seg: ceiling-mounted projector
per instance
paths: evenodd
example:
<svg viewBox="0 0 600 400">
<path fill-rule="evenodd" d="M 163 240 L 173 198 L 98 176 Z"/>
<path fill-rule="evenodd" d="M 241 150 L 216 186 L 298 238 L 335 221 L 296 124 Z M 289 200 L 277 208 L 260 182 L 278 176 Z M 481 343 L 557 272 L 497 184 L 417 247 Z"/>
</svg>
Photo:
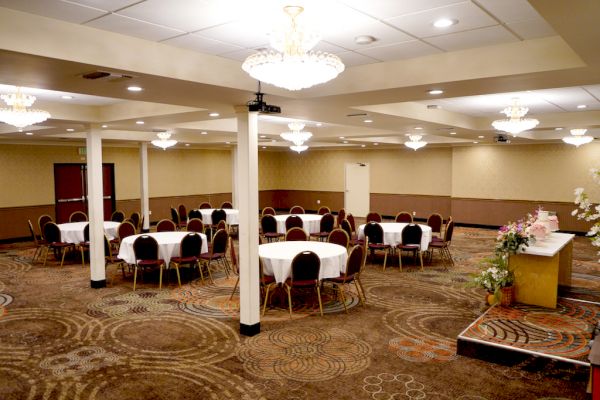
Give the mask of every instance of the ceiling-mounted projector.
<svg viewBox="0 0 600 400">
<path fill-rule="evenodd" d="M 264 93 L 261 92 L 261 84 L 259 80 L 258 85 L 258 91 L 254 94 L 256 95 L 255 99 L 248 102 L 247 104 L 249 111 L 256 111 L 264 114 L 268 114 L 281 113 L 281 107 L 273 105 L 268 105 L 263 99 Z"/>
</svg>

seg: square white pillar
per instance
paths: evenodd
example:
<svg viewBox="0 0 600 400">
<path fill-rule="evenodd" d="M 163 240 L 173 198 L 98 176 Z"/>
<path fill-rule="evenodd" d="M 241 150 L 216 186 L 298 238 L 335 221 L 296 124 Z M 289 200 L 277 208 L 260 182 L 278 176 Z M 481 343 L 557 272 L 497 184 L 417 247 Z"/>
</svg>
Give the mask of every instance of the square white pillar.
<svg viewBox="0 0 600 400">
<path fill-rule="evenodd" d="M 105 260 L 104 249 L 104 216 L 103 193 L 102 145 L 100 128 L 96 125 L 92 125 L 87 133 L 86 143 L 87 151 L 87 169 L 88 203 L 89 229 L 90 238 L 89 259 L 91 278 L 91 288 L 101 288 L 106 286 Z"/>
</svg>

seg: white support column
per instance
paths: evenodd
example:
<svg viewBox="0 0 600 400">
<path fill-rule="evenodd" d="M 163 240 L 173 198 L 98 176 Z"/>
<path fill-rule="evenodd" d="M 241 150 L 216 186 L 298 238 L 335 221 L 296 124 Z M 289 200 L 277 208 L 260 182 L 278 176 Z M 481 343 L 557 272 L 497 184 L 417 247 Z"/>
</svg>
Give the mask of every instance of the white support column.
<svg viewBox="0 0 600 400">
<path fill-rule="evenodd" d="M 143 232 L 149 232 L 150 224 L 149 198 L 148 183 L 148 146 L 147 142 L 142 142 L 140 145 L 140 190 L 141 212 L 143 220 L 143 224 L 142 229 Z"/>
<path fill-rule="evenodd" d="M 90 241 L 89 260 L 91 276 L 91 288 L 97 288 L 106 287 L 105 261 L 104 250 L 104 229 L 103 225 L 104 219 L 103 192 L 102 148 L 101 131 L 98 125 L 92 125 L 88 131 L 86 143 L 87 149 L 87 168 L 88 202 L 89 226 Z"/>
<path fill-rule="evenodd" d="M 237 147 L 234 147 L 231 152 L 232 158 L 232 200 L 233 208 L 238 208 L 239 201 L 238 198 L 239 189 L 238 186 L 238 152 Z"/>
<path fill-rule="evenodd" d="M 258 112 L 249 112 L 247 106 L 236 107 L 238 136 L 237 155 L 237 184 L 238 188 L 237 205 L 239 212 L 239 274 L 240 280 L 239 284 L 240 292 L 240 333 L 249 336 L 257 335 L 260 331 L 260 297 L 259 274 L 258 245 L 259 237 L 258 214 Z"/>
</svg>

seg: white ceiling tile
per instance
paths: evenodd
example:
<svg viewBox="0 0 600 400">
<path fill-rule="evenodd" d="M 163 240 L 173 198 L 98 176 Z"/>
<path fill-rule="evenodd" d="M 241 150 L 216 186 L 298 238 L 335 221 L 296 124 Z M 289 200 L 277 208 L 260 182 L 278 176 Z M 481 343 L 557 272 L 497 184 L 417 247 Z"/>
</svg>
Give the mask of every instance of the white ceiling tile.
<svg viewBox="0 0 600 400">
<path fill-rule="evenodd" d="M 542 19 L 535 9 L 531 6 L 527 0 L 478 0 L 478 3 L 497 18 L 504 23 L 511 23 L 526 20 Z"/>
<path fill-rule="evenodd" d="M 244 61 L 247 57 L 257 52 L 257 50 L 249 49 L 241 49 L 243 50 L 239 50 L 231 52 L 220 54 L 220 56 L 226 58 L 240 61 Z"/>
<path fill-rule="evenodd" d="M 518 35 L 525 40 L 538 38 L 556 35 L 556 33 L 550 25 L 545 21 L 541 19 L 536 19 L 534 20 L 530 20 L 507 24 L 508 29 L 509 28 Z"/>
<path fill-rule="evenodd" d="M 596 109 L 600 106 L 600 102 L 587 91 L 580 87 L 572 87 L 568 88 L 548 89 L 535 91 L 547 101 L 557 105 L 566 111 L 580 111 L 576 107 L 581 104 L 587 105 L 586 110 Z"/>
<path fill-rule="evenodd" d="M 269 42 L 269 36 L 270 28 L 263 25 L 255 26 L 249 21 L 237 21 L 202 30 L 197 32 L 201 36 L 247 48 L 254 48 Z"/>
<path fill-rule="evenodd" d="M 443 6 L 464 1 L 464 0 L 383 0 L 371 0 L 367 1 L 363 0 L 341 0 L 341 2 L 355 9 L 380 19 L 388 19 L 394 17 L 429 9 Z"/>
<path fill-rule="evenodd" d="M 358 53 L 384 61 L 388 61 L 418 57 L 438 53 L 441 51 L 434 47 L 415 39 L 414 41 L 403 42 L 385 46 L 373 47 L 362 50 L 356 50 Z"/>
<path fill-rule="evenodd" d="M 105 11 L 81 5 L 65 2 L 58 0 L 30 0 L 26 1 L 20 0 L 0 0 L 0 7 L 4 7 L 52 18 L 74 23 L 82 23 L 91 19 L 104 15 Z"/>
<path fill-rule="evenodd" d="M 600 99 L 600 85 L 587 85 L 589 86 L 584 86 L 585 89 L 598 99 Z"/>
<path fill-rule="evenodd" d="M 192 50 L 207 54 L 219 55 L 221 54 L 243 49 L 240 47 L 225 43 L 193 34 L 187 34 L 163 41 L 162 43 Z"/>
<path fill-rule="evenodd" d="M 184 32 L 173 29 L 152 24 L 116 14 L 111 14 L 92 21 L 86 24 L 88 26 L 136 37 L 153 41 L 159 41 L 182 34 Z"/>
<path fill-rule="evenodd" d="M 85 5 L 99 9 L 107 11 L 115 11 L 134 4 L 139 2 L 139 0 L 61 0 L 67 3 L 75 3 Z"/>
<path fill-rule="evenodd" d="M 495 26 L 491 27 L 483 28 L 463 32 L 459 32 L 441 36 L 427 38 L 426 41 L 446 51 L 454 51 L 466 49 L 486 46 L 518 41 L 516 37 L 502 26 Z"/>
<path fill-rule="evenodd" d="M 341 58 L 346 67 L 376 63 L 380 61 L 352 51 L 347 52 L 340 53 L 336 55 Z"/>
<path fill-rule="evenodd" d="M 446 6 L 393 18 L 386 19 L 386 22 L 420 38 L 461 31 L 496 25 L 496 21 L 482 10 L 471 2 L 463 2 Z M 458 23 L 449 27 L 444 29 L 440 29 L 433 26 L 434 21 L 442 18 L 455 19 Z"/>
<path fill-rule="evenodd" d="M 322 40 L 313 48 L 313 50 L 318 51 L 322 51 L 331 53 L 335 54 L 348 51 L 348 49 L 334 45 L 326 41 Z"/>
</svg>

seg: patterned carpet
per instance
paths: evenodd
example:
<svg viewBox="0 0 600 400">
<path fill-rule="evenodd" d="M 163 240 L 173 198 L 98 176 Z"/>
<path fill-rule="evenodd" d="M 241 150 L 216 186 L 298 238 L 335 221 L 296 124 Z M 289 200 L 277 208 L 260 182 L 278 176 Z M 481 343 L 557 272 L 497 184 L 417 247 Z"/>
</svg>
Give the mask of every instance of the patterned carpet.
<svg viewBox="0 0 600 400">
<path fill-rule="evenodd" d="M 332 289 L 326 288 L 324 297 L 325 317 L 319 317 L 318 308 L 310 294 L 296 301 L 293 320 L 284 307 L 270 307 L 261 323 L 262 333 L 251 338 L 239 336 L 238 298 L 229 299 L 235 280 L 216 275 L 214 286 L 183 273 L 184 286 L 178 288 L 174 276 L 162 291 L 151 275 L 132 293 L 132 277 L 112 268 L 107 271 L 112 283 L 106 289 L 89 289 L 89 273 L 75 257 L 61 269 L 52 259 L 46 267 L 29 262 L 34 250 L 24 243 L 0 246 L 0 399 L 301 399 L 550 399 L 586 399 L 587 371 L 584 367 L 567 367 L 552 361 L 534 359 L 511 365 L 495 364 L 456 355 L 456 336 L 486 310 L 483 291 L 465 286 L 478 261 L 491 254 L 495 231 L 458 227 L 452 246 L 456 267 L 446 272 L 437 258 L 421 272 L 415 267 L 398 272 L 397 261 L 383 273 L 379 257 L 368 264 L 363 279 L 368 304 L 361 306 L 356 295 L 347 296 L 348 315 Z M 594 250 L 586 238 L 576 238 L 574 249 L 574 287 L 568 290 L 573 297 L 595 299 L 600 286 L 600 274 Z M 532 323 L 552 323 L 542 316 Z"/>
</svg>

